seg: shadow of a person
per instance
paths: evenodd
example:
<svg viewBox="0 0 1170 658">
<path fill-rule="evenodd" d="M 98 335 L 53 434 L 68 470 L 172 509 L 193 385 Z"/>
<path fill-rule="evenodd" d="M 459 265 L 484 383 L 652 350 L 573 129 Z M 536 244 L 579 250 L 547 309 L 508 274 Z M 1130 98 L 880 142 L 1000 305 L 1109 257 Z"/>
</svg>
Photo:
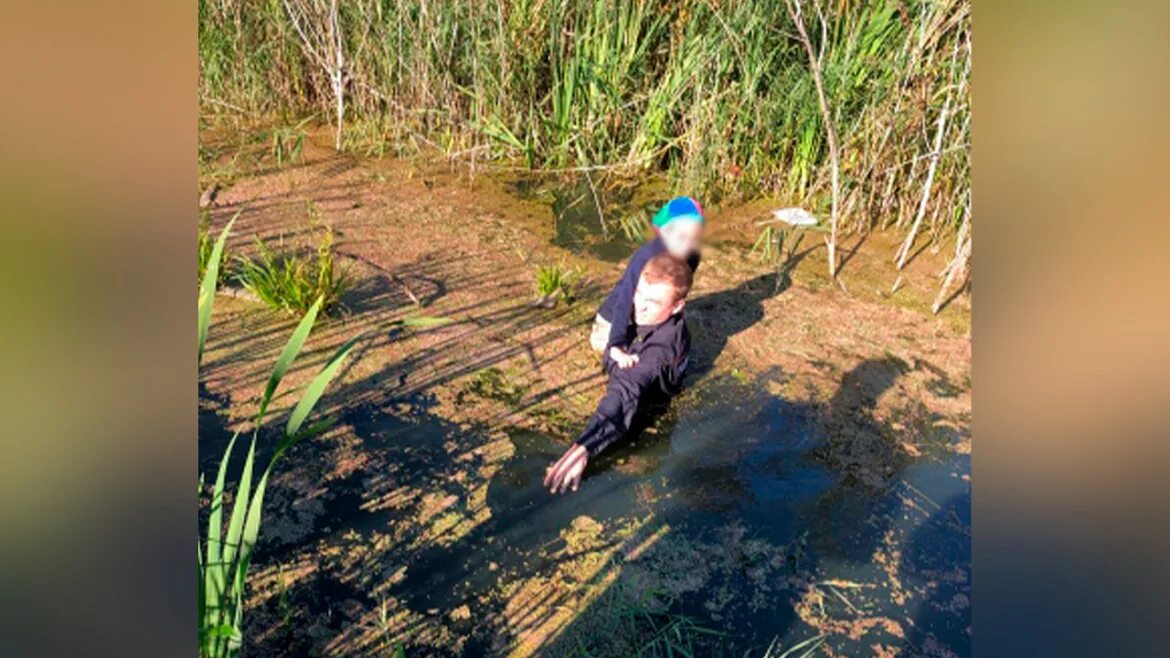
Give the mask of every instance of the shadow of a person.
<svg viewBox="0 0 1170 658">
<path fill-rule="evenodd" d="M 776 575 L 795 585 L 781 593 L 772 592 L 771 604 L 736 612 L 736 621 L 724 620 L 731 638 L 723 649 L 741 652 L 762 649 L 774 637 L 787 646 L 801 640 L 799 611 L 820 579 L 869 563 L 900 510 L 899 492 L 891 486 L 905 465 L 876 412 L 879 400 L 905 372 L 905 365 L 893 359 L 877 357 L 862 361 L 842 375 L 837 392 L 826 402 L 795 400 L 752 393 L 753 387 L 728 376 L 715 376 L 701 384 L 704 403 L 670 415 L 660 427 L 665 437 L 619 448 L 625 454 L 660 450 L 664 453 L 647 473 L 659 488 L 649 508 L 655 518 L 670 525 L 676 541 L 704 543 L 717 536 L 729 558 L 740 561 L 745 574 L 754 566 L 743 542 L 735 533 L 782 548 L 786 563 Z M 673 609 L 712 624 L 703 612 L 714 591 L 712 582 L 672 602 Z M 588 633 L 591 615 L 605 615 L 604 609 L 578 609 L 570 628 L 552 641 L 553 648 L 569 650 L 581 633 Z M 753 595 L 750 579 L 733 572 L 730 586 L 746 601 Z M 846 637 L 833 637 L 833 650 L 853 653 L 858 647 Z M 738 294 L 758 294 L 765 300 L 775 281 L 764 277 L 765 290 L 748 288 Z M 736 324 L 708 345 L 718 345 L 746 325 Z M 670 573 L 649 571 L 638 577 L 670 579 Z M 783 379 L 782 372 L 767 372 L 761 379 Z M 856 439 L 862 446 L 856 455 L 846 443 Z M 604 474 L 607 464 L 598 463 L 598 474 Z M 714 309 L 721 300 L 708 300 Z"/>
<path fill-rule="evenodd" d="M 889 433 L 875 416 L 879 398 L 906 372 L 906 364 L 891 358 L 873 358 L 863 361 L 844 375 L 838 388 L 822 412 L 820 425 L 824 441 L 814 453 L 816 458 L 837 476 L 837 484 L 822 496 L 816 505 L 823 511 L 816 516 L 821 522 L 813 525 L 811 538 L 819 544 L 817 548 L 822 555 L 853 561 L 867 561 L 898 503 L 898 497 L 885 489 L 908 463 L 908 456 L 894 444 Z"/>
<path fill-rule="evenodd" d="M 917 528 L 904 547 L 899 567 L 899 578 L 925 592 L 925 597 L 918 602 L 918 612 L 908 631 L 903 647 L 904 655 L 935 655 L 943 647 L 948 655 L 965 658 L 971 654 L 970 546 L 971 495 L 968 491 L 951 498 L 934 514 Z"/>
<path fill-rule="evenodd" d="M 710 293 L 688 301 L 685 308 L 686 317 L 692 338 L 692 348 L 688 375 L 694 381 L 710 372 L 715 362 L 726 346 L 729 339 L 760 321 L 764 318 L 763 302 L 782 292 L 784 288 L 776 286 L 776 274 L 771 272 L 748 280 L 731 289 Z"/>
</svg>

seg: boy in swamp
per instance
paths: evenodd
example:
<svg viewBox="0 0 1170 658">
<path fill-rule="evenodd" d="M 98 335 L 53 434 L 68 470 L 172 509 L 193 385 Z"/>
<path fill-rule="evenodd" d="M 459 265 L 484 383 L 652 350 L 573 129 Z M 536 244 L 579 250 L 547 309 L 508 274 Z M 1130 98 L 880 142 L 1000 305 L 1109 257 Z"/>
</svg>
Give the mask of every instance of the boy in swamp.
<svg viewBox="0 0 1170 658">
<path fill-rule="evenodd" d="M 678 393 L 688 360 L 691 340 L 682 310 L 693 280 L 693 270 L 687 263 L 667 253 L 658 253 L 647 260 L 641 269 L 633 294 L 631 320 L 634 328 L 617 347 L 622 358 L 614 358 L 608 350 L 603 355 L 603 366 L 609 377 L 606 392 L 582 433 L 564 455 L 547 469 L 544 484 L 553 493 L 576 491 L 589 459 L 626 434 L 640 405 L 668 399 Z"/>
<path fill-rule="evenodd" d="M 705 221 L 701 206 L 692 197 L 676 197 L 665 204 L 652 219 L 655 237 L 637 250 L 632 256 L 621 278 L 603 302 L 595 318 L 590 340 L 593 349 L 603 353 L 603 357 L 625 364 L 630 363 L 630 355 L 623 350 L 623 346 L 628 345 L 634 330 L 632 317 L 635 291 L 643 268 L 652 257 L 665 252 L 686 263 L 693 273 L 701 262 L 699 252 Z"/>
</svg>

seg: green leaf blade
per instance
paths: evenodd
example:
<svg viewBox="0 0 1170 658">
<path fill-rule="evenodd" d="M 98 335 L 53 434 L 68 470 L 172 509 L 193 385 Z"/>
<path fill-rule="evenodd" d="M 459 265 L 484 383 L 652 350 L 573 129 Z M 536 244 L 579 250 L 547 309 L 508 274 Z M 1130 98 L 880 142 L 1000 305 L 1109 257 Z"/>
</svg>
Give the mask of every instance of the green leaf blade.
<svg viewBox="0 0 1170 658">
<path fill-rule="evenodd" d="M 198 359 L 200 363 L 210 322 L 218 280 L 220 265 L 226 240 L 235 221 L 244 210 L 240 209 L 231 219 L 222 231 L 215 244 L 201 283 L 198 304 Z"/>
<path fill-rule="evenodd" d="M 273 368 L 262 398 L 257 416 L 257 424 L 261 421 L 272 399 L 278 385 L 301 350 L 311 331 L 318 313 L 323 302 L 323 297 L 319 297 L 302 319 L 286 344 Z"/>
<path fill-rule="evenodd" d="M 285 436 L 295 436 L 306 418 L 323 394 L 325 389 L 347 356 L 364 334 L 359 334 L 345 343 L 339 348 L 306 389 L 291 415 L 286 426 Z"/>
</svg>

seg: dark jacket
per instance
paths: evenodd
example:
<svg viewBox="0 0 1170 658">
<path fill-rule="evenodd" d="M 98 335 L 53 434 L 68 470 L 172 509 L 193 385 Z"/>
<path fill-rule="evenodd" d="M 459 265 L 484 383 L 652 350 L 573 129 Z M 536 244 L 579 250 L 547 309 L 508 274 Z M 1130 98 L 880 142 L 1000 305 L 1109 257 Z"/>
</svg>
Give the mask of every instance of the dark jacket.
<svg viewBox="0 0 1170 658">
<path fill-rule="evenodd" d="M 690 335 L 681 311 L 657 326 L 637 327 L 635 337 L 628 347 L 622 346 L 626 351 L 639 356 L 639 363 L 628 369 L 620 369 L 606 351 L 602 361 L 609 377 L 606 393 L 576 443 L 587 448 L 593 457 L 627 432 L 640 403 L 649 398 L 667 398 L 679 392 L 690 349 Z"/>
<path fill-rule="evenodd" d="M 634 252 L 621 278 L 603 302 L 598 313 L 612 325 L 605 351 L 607 354 L 610 347 L 626 345 L 634 336 L 633 307 L 634 294 L 643 268 L 652 257 L 666 250 L 661 237 L 657 236 Z M 697 270 L 701 259 L 697 252 L 687 258 L 687 263 L 693 272 Z"/>
</svg>

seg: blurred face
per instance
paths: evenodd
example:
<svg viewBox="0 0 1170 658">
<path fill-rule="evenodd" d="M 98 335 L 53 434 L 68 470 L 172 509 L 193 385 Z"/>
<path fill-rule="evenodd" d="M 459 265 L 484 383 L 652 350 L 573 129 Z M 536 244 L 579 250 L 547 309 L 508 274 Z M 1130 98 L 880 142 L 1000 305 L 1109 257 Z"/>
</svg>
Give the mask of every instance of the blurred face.
<svg viewBox="0 0 1170 658">
<path fill-rule="evenodd" d="M 668 223 L 659 230 L 665 248 L 674 257 L 682 259 L 697 251 L 701 243 L 704 225 L 700 222 L 687 219 L 677 219 Z"/>
<path fill-rule="evenodd" d="M 636 324 L 643 326 L 660 324 L 682 309 L 685 303 L 685 299 L 677 299 L 674 288 L 668 283 L 649 283 L 643 275 L 640 279 L 634 295 L 634 314 Z"/>
</svg>

